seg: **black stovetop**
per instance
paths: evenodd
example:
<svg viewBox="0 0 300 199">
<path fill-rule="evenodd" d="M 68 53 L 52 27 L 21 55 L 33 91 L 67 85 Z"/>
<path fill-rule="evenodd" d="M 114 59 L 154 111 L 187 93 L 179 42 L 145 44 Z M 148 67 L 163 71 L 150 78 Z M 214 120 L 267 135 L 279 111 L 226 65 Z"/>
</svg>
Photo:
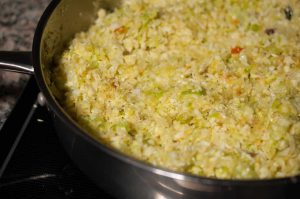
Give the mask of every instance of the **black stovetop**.
<svg viewBox="0 0 300 199">
<path fill-rule="evenodd" d="M 37 198 L 44 199 L 53 198 L 57 199 L 64 198 L 80 198 L 89 199 L 93 198 L 104 199 L 112 198 L 99 188 L 92 182 L 74 165 L 65 152 L 60 144 L 52 125 L 51 119 L 46 108 L 39 106 L 36 102 L 36 98 L 38 93 L 38 89 L 33 78 L 31 78 L 19 99 L 18 102 L 0 132 L 0 199 L 28 199 Z"/>
</svg>

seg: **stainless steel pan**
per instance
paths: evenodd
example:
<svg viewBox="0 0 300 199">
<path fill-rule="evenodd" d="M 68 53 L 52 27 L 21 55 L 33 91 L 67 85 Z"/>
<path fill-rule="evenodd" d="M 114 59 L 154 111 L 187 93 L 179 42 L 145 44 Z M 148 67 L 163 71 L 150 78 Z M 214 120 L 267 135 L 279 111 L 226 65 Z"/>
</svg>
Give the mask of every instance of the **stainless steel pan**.
<svg viewBox="0 0 300 199">
<path fill-rule="evenodd" d="M 62 144 L 69 155 L 79 168 L 97 184 L 115 197 L 122 198 L 152 199 L 179 198 L 275 198 L 295 198 L 299 197 L 300 187 L 300 175 L 286 178 L 262 180 L 224 180 L 200 177 L 171 171 L 149 165 L 122 154 L 117 151 L 102 144 L 96 140 L 73 121 L 59 104 L 49 89 L 51 68 L 55 66 L 55 60 L 61 53 L 75 33 L 87 29 L 91 24 L 96 15 L 96 11 L 101 7 L 113 11 L 113 9 L 122 3 L 118 0 L 54 0 L 50 4 L 41 18 L 35 33 L 33 44 L 32 53 L 8 52 L 0 52 L 0 65 L 2 69 L 22 72 L 34 74 L 40 89 L 45 98 L 53 118 L 54 125 L 59 136 Z M 19 59 L 23 61 L 25 57 L 28 63 L 32 60 L 32 65 L 18 63 Z"/>
</svg>

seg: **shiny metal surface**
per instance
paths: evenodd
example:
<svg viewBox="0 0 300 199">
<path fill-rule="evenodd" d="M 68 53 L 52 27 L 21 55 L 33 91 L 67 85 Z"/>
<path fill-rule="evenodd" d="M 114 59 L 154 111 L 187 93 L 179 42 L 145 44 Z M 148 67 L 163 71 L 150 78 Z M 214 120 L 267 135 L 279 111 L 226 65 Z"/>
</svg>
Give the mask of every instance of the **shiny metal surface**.
<svg viewBox="0 0 300 199">
<path fill-rule="evenodd" d="M 39 93 L 38 94 L 37 99 L 37 103 L 41 106 L 45 106 L 46 104 L 46 100 L 43 94 L 41 92 Z"/>
<path fill-rule="evenodd" d="M 0 61 L 0 69 L 5 71 L 16 72 L 28 74 L 33 74 L 34 72 L 34 70 L 32 66 L 29 66 L 24 64 L 20 64 L 8 63 Z"/>
<path fill-rule="evenodd" d="M 207 178 L 174 172 L 166 169 L 156 167 L 149 165 L 127 156 L 99 142 L 84 130 L 66 113 L 50 90 L 51 82 L 51 72 L 57 63 L 57 59 L 73 37 L 77 32 L 87 29 L 95 17 L 98 8 L 102 7 L 110 11 L 120 5 L 121 1 L 110 0 L 53 0 L 45 12 L 40 21 L 35 34 L 33 45 L 33 63 L 35 71 L 36 79 L 51 111 L 56 130 L 63 146 L 71 158 L 81 170 L 103 189 L 110 193 L 114 196 L 119 198 L 138 199 L 159 199 L 182 198 L 192 199 L 199 198 L 269 198 L 294 198 L 295 194 L 299 193 L 300 187 L 300 176 L 295 176 L 288 178 L 260 180 L 226 180 Z"/>
<path fill-rule="evenodd" d="M 34 73 L 34 69 L 32 65 L 30 64 L 31 60 L 31 52 L 12 52 L 0 51 L 0 70 L 23 73 L 28 74 L 32 74 Z"/>
</svg>

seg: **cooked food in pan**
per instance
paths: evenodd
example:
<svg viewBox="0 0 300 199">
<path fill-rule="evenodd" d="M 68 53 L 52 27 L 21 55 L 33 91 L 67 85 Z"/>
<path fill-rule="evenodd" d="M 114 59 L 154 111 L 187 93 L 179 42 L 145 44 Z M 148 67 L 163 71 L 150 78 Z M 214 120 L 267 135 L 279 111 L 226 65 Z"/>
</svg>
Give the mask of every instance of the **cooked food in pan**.
<svg viewBox="0 0 300 199">
<path fill-rule="evenodd" d="M 243 1 L 231 0 L 128 0 L 112 12 L 99 10 L 97 19 L 88 31 L 77 34 L 61 57 L 58 65 L 53 72 L 54 85 L 53 90 L 67 111 L 86 129 L 101 140 L 124 153 L 151 164 L 172 170 L 202 176 L 231 179 L 246 179 L 275 178 L 300 174 L 300 1 L 264 0 Z"/>
</svg>

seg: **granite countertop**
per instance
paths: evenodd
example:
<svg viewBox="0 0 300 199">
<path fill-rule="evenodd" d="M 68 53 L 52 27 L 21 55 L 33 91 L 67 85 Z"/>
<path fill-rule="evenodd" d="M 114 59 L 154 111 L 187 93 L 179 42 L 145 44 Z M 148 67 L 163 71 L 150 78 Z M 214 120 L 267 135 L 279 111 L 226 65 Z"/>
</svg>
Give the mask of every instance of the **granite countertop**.
<svg viewBox="0 0 300 199">
<path fill-rule="evenodd" d="M 0 14 L 0 51 L 30 51 L 32 43 L 34 32 L 38 21 L 44 10 L 51 0 L 0 0 L 0 5 L 1 9 Z M 6 72 L 0 71 L 0 130 L 13 107 L 19 95 L 27 81 L 29 77 L 28 75 L 23 75 L 15 73 Z"/>
</svg>

